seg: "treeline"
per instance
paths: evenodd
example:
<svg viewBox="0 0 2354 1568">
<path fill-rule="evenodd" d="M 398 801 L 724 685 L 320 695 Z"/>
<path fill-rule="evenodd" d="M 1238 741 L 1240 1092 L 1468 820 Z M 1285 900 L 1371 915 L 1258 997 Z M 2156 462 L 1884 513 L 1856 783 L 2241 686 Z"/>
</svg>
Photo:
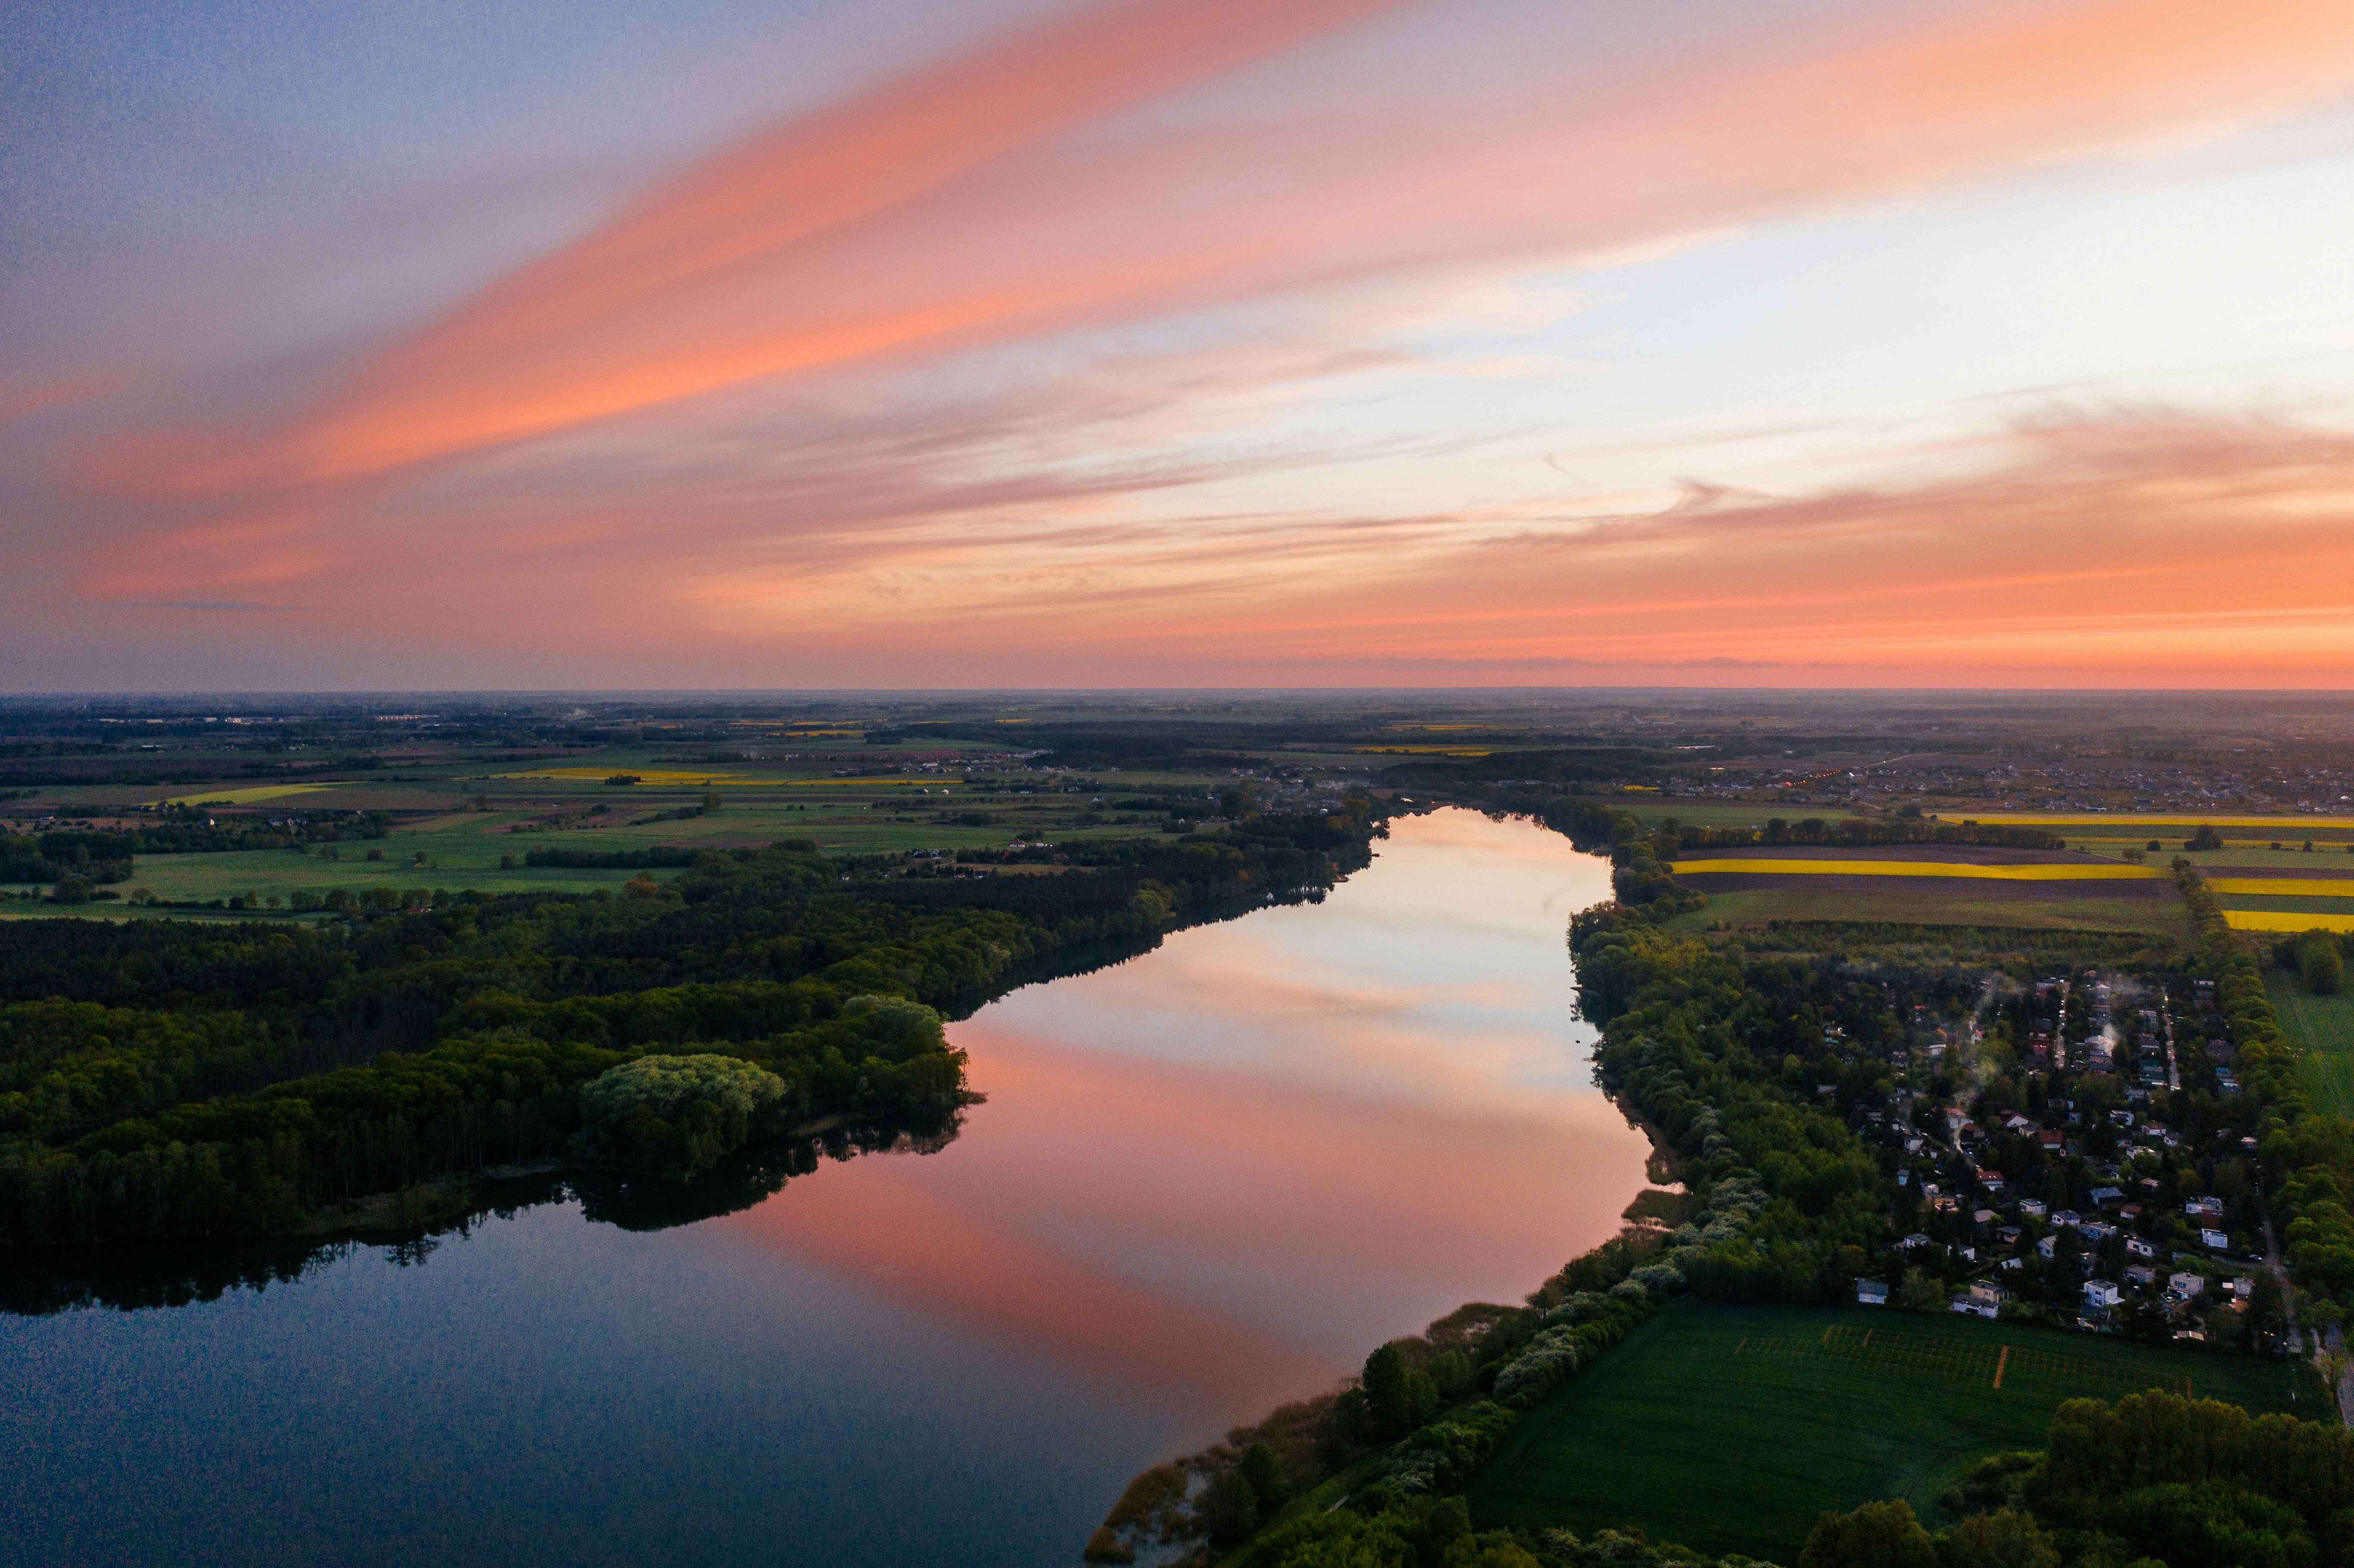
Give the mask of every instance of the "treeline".
<svg viewBox="0 0 2354 1568">
<path fill-rule="evenodd" d="M 1814 817 L 1792 822 L 1780 818 L 1769 819 L 1762 828 L 1731 827 L 1706 828 L 1680 824 L 1672 818 L 1665 819 L 1659 831 L 1675 833 L 1678 849 L 1749 845 L 1970 845 L 2043 850 L 2064 849 L 2063 837 L 2039 827 L 1962 821 L 1957 823 L 1900 816 L 1893 818 L 1850 818 L 1833 823 Z"/>
<path fill-rule="evenodd" d="M 1687 1287 L 1714 1299 L 1814 1301 L 1844 1298 L 1887 1236 L 1894 1187 L 1833 1101 L 1825 1105 L 1804 1063 L 1820 1049 L 1822 1022 L 1835 1019 L 1855 1039 L 1890 1025 L 1884 1004 L 1861 1006 L 1833 964 L 1806 956 L 1760 955 L 1670 936 L 1658 923 L 1700 902 L 1664 871 L 1655 840 L 1631 814 L 1600 802 L 1560 800 L 1547 817 L 1582 844 L 1611 846 L 1615 901 L 1575 915 L 1570 936 L 1584 1015 L 1603 1026 L 1596 1063 L 1615 1098 L 1650 1123 L 1684 1160 L 1687 1185 L 1712 1192 L 1712 1217 L 1684 1239 L 1670 1259 Z"/>
<path fill-rule="evenodd" d="M 390 817 L 380 811 L 324 814 L 313 821 L 275 826 L 233 821 L 219 823 L 168 818 L 128 830 L 57 830 L 37 834 L 0 833 L 0 882 L 58 882 L 74 878 L 102 885 L 129 880 L 134 856 L 281 849 L 303 844 L 382 839 L 389 832 Z"/>
<path fill-rule="evenodd" d="M 526 866 L 587 869 L 639 869 L 680 868 L 693 865 L 704 850 L 693 847 L 654 846 L 637 849 L 604 852 L 564 849 L 532 849 L 525 856 Z M 793 841 L 795 847 L 815 848 L 800 841 Z"/>
<path fill-rule="evenodd" d="M 1394 787 L 1462 794 L 1510 802 L 1523 802 L 1533 792 L 1538 801 L 1560 794 L 1565 786 L 1617 781 L 1663 783 L 1691 772 L 1688 763 L 1672 753 L 1617 746 L 1600 746 L 1502 752 L 1478 758 L 1423 758 L 1383 769 L 1384 782 Z"/>
<path fill-rule="evenodd" d="M 1173 926 L 1317 892 L 1364 852 L 1367 821 L 1347 834 L 1321 819 L 1228 844 L 1142 844 L 1095 873 L 958 883 L 850 882 L 804 844 L 701 854 L 665 887 L 642 878 L 632 896 L 461 894 L 433 907 L 323 927 L 45 921 L 0 926 L 0 1245 L 282 1232 L 319 1224 L 320 1211 L 482 1168 L 564 1156 L 581 1128 L 580 1088 L 641 1056 L 718 1054 L 742 1060 L 779 1081 L 774 1118 L 791 1124 L 837 1117 L 938 1129 L 961 1102 L 963 1061 L 936 1036 L 894 1024 L 893 999 L 955 1015 L 1066 957 L 1148 945 Z M 666 1116 L 629 1157 L 673 1169 L 699 1131 Z"/>
<path fill-rule="evenodd" d="M 2354 1436 L 2336 1424 L 2277 1414 L 2253 1416 L 2239 1406 L 2152 1390 L 2110 1403 L 2070 1400 L 2054 1414 L 2045 1452 L 1999 1455 L 1981 1462 L 1961 1489 L 1965 1516 L 1933 1537 L 1903 1501 L 1879 1502 L 1821 1517 L 1797 1560 L 1801 1568 L 2107 1568 L 2156 1563 L 2184 1568 L 2338 1568 L 2354 1560 Z"/>
<path fill-rule="evenodd" d="M 1504 1533 L 1474 1539 L 1459 1493 L 1524 1414 L 1650 1317 L 1671 1287 L 1675 1270 L 1658 1265 L 1659 1234 L 1632 1227 L 1564 1266 L 1518 1306 L 1469 1303 L 1424 1330 L 1375 1348 L 1359 1375 L 1331 1393 L 1289 1404 L 1199 1453 L 1152 1467 L 1134 1479 L 1086 1546 L 1087 1562 L 1129 1563 L 1156 1545 L 1188 1544 L 1232 1553 L 1222 1561 L 1258 1568 L 1316 1568 L 1326 1563 L 1437 1562 L 1420 1550 L 1488 1552 L 1511 1546 Z M 1379 1450 L 1380 1457 L 1330 1508 L 1304 1500 L 1318 1486 Z"/>
<path fill-rule="evenodd" d="M 2195 868 L 2179 856 L 2174 864 L 2178 888 L 2200 934 L 2195 958 L 2197 971 L 2214 989 L 2216 1007 L 2226 1022 L 2238 1075 L 2245 1092 L 2263 1108 L 2258 1137 L 2275 1223 L 2295 1281 L 2315 1298 L 2320 1312 L 2307 1311 L 2308 1325 L 2318 1328 L 2354 1310 L 2354 1120 L 2320 1114 L 2313 1108 L 2300 1075 L 2296 1054 L 2270 1001 L 2255 945 L 2231 927 L 2220 901 Z M 2268 943 L 2264 956 L 2279 956 Z"/>
</svg>

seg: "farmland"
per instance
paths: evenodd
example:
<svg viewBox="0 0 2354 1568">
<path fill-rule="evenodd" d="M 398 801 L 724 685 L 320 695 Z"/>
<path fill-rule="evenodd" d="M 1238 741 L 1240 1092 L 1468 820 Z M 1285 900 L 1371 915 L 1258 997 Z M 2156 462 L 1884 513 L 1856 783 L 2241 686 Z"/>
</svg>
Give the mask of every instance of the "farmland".
<svg viewBox="0 0 2354 1568">
<path fill-rule="evenodd" d="M 1925 1520 L 1936 1519 L 1938 1496 L 1987 1454 L 2041 1446 L 2053 1410 L 2071 1396 L 2113 1397 L 2151 1385 L 2235 1402 L 2257 1411 L 2322 1408 L 2320 1387 L 2308 1372 L 2277 1361 L 2176 1351 L 1956 1317 L 1901 1314 L 1883 1309 L 1712 1306 L 1687 1300 L 1670 1306 L 1521 1422 L 1469 1490 L 1475 1520 L 1484 1526 L 1639 1527 L 1654 1540 L 1674 1541 L 1710 1553 L 1738 1552 L 1790 1562 L 1819 1513 L 1888 1496 L 1908 1498 Z"/>
<path fill-rule="evenodd" d="M 2226 920 L 2233 929 L 2278 933 L 2297 932 L 2317 928 L 2339 932 L 2354 931 L 2354 910 L 2341 908 L 2328 911 L 2226 909 Z"/>
<path fill-rule="evenodd" d="M 2166 874 L 2143 866 L 2055 863 L 1978 863 L 1967 861 L 1897 860 L 1847 856 L 1802 859 L 1762 856 L 1735 856 L 1677 861 L 1673 868 L 1680 876 L 1712 874 L 1878 876 L 1931 878 L 1960 878 L 2026 882 L 2069 882 L 2151 880 Z"/>
<path fill-rule="evenodd" d="M 122 900 L 76 906 L 80 914 L 121 917 L 128 902 L 192 908 L 247 897 L 256 908 L 276 908 L 301 894 L 371 889 L 577 893 L 620 886 L 635 870 L 529 863 L 535 849 L 579 854 L 763 845 L 783 838 L 811 839 L 829 855 L 868 856 L 932 853 L 994 855 L 1019 841 L 1059 846 L 1161 831 L 1177 800 L 1186 818 L 1216 822 L 1215 790 L 1198 772 L 1044 769 L 1003 751 L 843 753 L 683 768 L 660 747 L 609 747 L 583 764 L 576 754 L 537 768 L 465 755 L 403 759 L 331 779 L 242 787 L 48 789 L 14 811 L 24 830 L 138 831 L 160 819 L 287 832 L 353 813 L 378 813 L 382 831 L 365 842 L 138 856 L 130 879 L 111 888 Z M 0 916 L 60 913 L 28 886 L 0 907 Z"/>
<path fill-rule="evenodd" d="M 1754 853 L 1707 852 L 1671 863 L 1675 874 L 1708 897 L 1705 908 L 1677 917 L 1677 929 L 1747 928 L 1776 920 L 1851 922 L 2150 933 L 2155 938 L 2188 939 L 2189 927 L 2170 880 L 2161 869 L 2076 854 L 1979 846 L 1905 846 L 1858 849 L 1776 848 Z"/>
<path fill-rule="evenodd" d="M 2276 970 L 2268 979 L 2269 996 L 2284 1028 L 2303 1054 L 2299 1067 L 2308 1091 L 2326 1115 L 2354 1117 L 2354 995 L 2319 996 L 2305 991 L 2294 979 Z"/>
</svg>

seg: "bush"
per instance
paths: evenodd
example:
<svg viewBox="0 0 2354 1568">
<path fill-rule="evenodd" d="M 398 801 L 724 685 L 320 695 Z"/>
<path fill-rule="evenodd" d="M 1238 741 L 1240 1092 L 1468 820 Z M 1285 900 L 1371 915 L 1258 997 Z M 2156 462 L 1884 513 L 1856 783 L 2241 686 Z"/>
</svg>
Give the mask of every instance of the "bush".
<svg viewBox="0 0 2354 1568">
<path fill-rule="evenodd" d="M 571 1144 L 574 1156 L 592 1162 L 620 1165 L 685 1181 L 715 1166 L 723 1156 L 757 1137 L 781 1131 L 777 1114 L 789 1091 L 785 1080 L 739 1058 L 713 1054 L 646 1056 L 609 1070 L 578 1092 L 582 1128 Z"/>
<path fill-rule="evenodd" d="M 2319 995 L 2335 995 L 2342 989 L 2344 980 L 2344 960 L 2337 938 L 2327 931 L 2316 930 L 2306 934 L 2301 941 L 2298 954 L 2301 975 L 2307 991 Z"/>
<path fill-rule="evenodd" d="M 1906 1503 L 1897 1500 L 1866 1504 L 1848 1513 L 1827 1513 L 1821 1516 L 1798 1554 L 1797 1568 L 1940 1568 L 1935 1545 Z"/>
</svg>

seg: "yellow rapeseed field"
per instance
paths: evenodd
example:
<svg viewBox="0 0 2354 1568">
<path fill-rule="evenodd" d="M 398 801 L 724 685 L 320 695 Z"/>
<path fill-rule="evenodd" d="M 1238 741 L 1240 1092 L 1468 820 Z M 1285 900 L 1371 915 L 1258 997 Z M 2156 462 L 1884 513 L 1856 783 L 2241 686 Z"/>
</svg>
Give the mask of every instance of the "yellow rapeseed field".
<svg viewBox="0 0 2354 1568">
<path fill-rule="evenodd" d="M 2228 925 L 2236 929 L 2261 931 L 2297 932 L 2318 928 L 2333 931 L 2354 931 L 2354 914 L 2316 914 L 2266 911 L 2226 910 L 2225 916 Z"/>
<path fill-rule="evenodd" d="M 2286 897 L 2354 897 L 2354 879 L 2336 878 L 2224 878 L 2209 880 L 2209 887 L 2220 895 L 2244 895 Z"/>
<path fill-rule="evenodd" d="M 348 787 L 345 784 L 324 783 L 297 783 L 263 786 L 225 790 L 209 790 L 169 799 L 166 803 L 177 805 L 191 805 L 205 802 L 221 802 L 239 805 L 251 804 L 281 798 Z"/>
</svg>

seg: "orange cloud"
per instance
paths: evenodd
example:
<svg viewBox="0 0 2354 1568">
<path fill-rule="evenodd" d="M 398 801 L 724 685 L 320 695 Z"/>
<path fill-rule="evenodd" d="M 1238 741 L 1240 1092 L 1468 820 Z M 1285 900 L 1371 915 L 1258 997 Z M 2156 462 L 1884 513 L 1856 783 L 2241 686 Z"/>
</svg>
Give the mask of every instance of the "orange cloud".
<svg viewBox="0 0 2354 1568">
<path fill-rule="evenodd" d="M 507 280 L 367 368 L 347 394 L 236 471 L 300 480 L 362 473 L 548 432 L 755 379 L 1118 314 L 1149 313 L 1345 273 L 1558 249 L 1608 249 L 1750 218 L 2244 123 L 2354 90 L 2354 11 L 2331 0 L 2137 0 L 2020 10 L 1762 69 L 1746 60 L 1685 60 L 1627 107 L 1583 116 L 1526 89 L 1435 141 L 1422 118 L 1071 140 L 1107 117 L 1388 9 L 1400 0 L 1131 0 L 1090 9 L 752 142 L 686 175 L 600 231 Z"/>
<path fill-rule="evenodd" d="M 1437 13 L 1378 0 L 1130 0 L 1087 9 L 764 135 L 679 177 L 599 231 L 500 283 L 367 365 L 310 414 L 204 459 L 117 460 L 110 481 L 161 508 L 147 542 L 85 579 L 111 598 L 186 598 L 346 571 L 419 595 L 485 638 L 546 648 L 623 640 L 688 677 L 742 674 L 750 654 L 777 680 L 918 680 L 976 648 L 1010 650 L 985 679 L 1370 679 L 1492 680 L 1514 672 L 1840 671 L 2138 670 L 2160 645 L 2250 672 L 2339 666 L 2331 595 L 2284 591 L 2280 567 L 2336 570 L 2334 481 L 2277 466 L 2284 447 L 2327 435 L 2189 421 L 2070 419 L 1990 453 L 1978 478 L 1772 503 L 1718 498 L 1682 512 L 1601 523 L 1549 501 L 1409 515 L 1285 499 L 1247 515 L 1136 499 L 1314 458 L 1288 451 L 1169 459 L 1154 440 L 1207 402 L 1314 372 L 1313 323 L 1288 347 L 1133 362 L 1108 379 L 1017 355 L 1076 328 L 1130 326 L 1189 310 L 1327 298 L 1370 279 L 1405 292 L 1536 260 L 1606 256 L 1717 228 L 2207 134 L 2333 101 L 2354 90 L 2354 10 L 2335 0 L 2105 0 L 1874 17 L 1862 31 L 1635 60 L 1611 80 L 1552 78 L 1543 19 L 1484 100 L 1425 91 L 1405 45 L 1373 36 Z M 2221 572 L 2195 571 L 2176 535 L 2190 493 L 2235 518 L 2243 554 Z M 2004 551 L 2085 576 L 2071 587 L 1999 567 L 1947 571 Z M 961 398 L 933 385 L 978 362 L 1014 380 Z M 1238 95 L 1214 114 L 1185 111 L 1212 83 Z M 2083 602 L 2105 579 L 2137 602 Z"/>
</svg>

